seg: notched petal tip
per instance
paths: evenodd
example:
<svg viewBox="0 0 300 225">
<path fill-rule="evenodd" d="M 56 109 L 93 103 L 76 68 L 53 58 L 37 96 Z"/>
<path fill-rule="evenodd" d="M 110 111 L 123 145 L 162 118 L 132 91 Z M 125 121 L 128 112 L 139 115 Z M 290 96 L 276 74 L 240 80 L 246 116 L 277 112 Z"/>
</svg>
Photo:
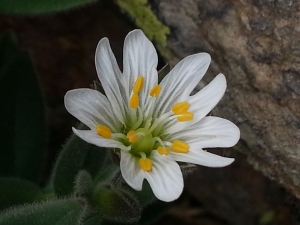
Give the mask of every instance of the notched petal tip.
<svg viewBox="0 0 300 225">
<path fill-rule="evenodd" d="M 199 149 L 197 145 L 193 144 L 192 146 L 191 144 L 191 149 L 188 154 L 182 154 L 174 152 L 171 152 L 171 156 L 175 161 L 184 162 L 195 164 L 203 166 L 215 168 L 224 167 L 229 165 L 233 163 L 235 159 L 233 158 L 229 158 L 221 156 Z"/>
<path fill-rule="evenodd" d="M 169 202 L 176 200 L 181 194 L 183 190 L 183 185 L 184 187 L 182 173 L 179 166 L 170 156 L 160 155 L 157 151 L 153 151 L 153 152 L 150 158 L 152 157 L 153 167 L 151 172 L 145 173 L 145 177 L 151 187 L 154 194 L 158 199 L 162 201 Z"/>
</svg>

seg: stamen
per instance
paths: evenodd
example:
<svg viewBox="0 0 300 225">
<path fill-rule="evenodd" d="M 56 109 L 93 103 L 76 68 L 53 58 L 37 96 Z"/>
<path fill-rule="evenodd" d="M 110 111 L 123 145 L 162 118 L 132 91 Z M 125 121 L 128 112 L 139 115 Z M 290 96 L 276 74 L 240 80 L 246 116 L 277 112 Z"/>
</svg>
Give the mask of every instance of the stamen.
<svg viewBox="0 0 300 225">
<path fill-rule="evenodd" d="M 152 97 L 158 97 L 161 91 L 161 86 L 159 85 L 155 85 L 150 91 L 149 95 Z"/>
<path fill-rule="evenodd" d="M 158 153 L 162 155 L 168 155 L 170 152 L 170 148 L 161 146 L 160 145 L 157 149 Z"/>
<path fill-rule="evenodd" d="M 174 142 L 173 140 L 173 143 L 171 147 L 174 152 L 181 153 L 187 153 L 189 150 L 189 145 L 184 142 L 179 140 L 175 140 Z"/>
<path fill-rule="evenodd" d="M 142 76 L 138 76 L 134 84 L 133 89 L 133 93 L 137 94 L 142 90 L 144 83 L 144 77 Z"/>
<path fill-rule="evenodd" d="M 138 135 L 135 131 L 132 130 L 128 132 L 127 135 L 128 141 L 131 143 L 137 142 L 139 140 L 139 136 Z"/>
<path fill-rule="evenodd" d="M 155 142 L 154 143 L 157 141 L 160 145 L 164 147 L 165 145 L 165 143 L 158 137 L 154 137 L 153 139 Z"/>
<path fill-rule="evenodd" d="M 139 102 L 139 98 L 138 94 L 134 93 L 133 94 L 130 100 L 130 107 L 136 109 L 138 106 Z"/>
<path fill-rule="evenodd" d="M 168 118 L 169 116 L 169 119 L 172 114 L 172 112 L 168 112 L 164 114 L 155 120 L 151 127 L 149 129 L 150 133 L 151 132 L 163 121 L 165 122 L 162 124 L 164 124 L 169 120 Z"/>
<path fill-rule="evenodd" d="M 175 104 L 172 108 L 173 113 L 176 115 L 181 114 L 185 112 L 187 112 L 187 110 L 188 110 L 190 106 L 188 102 L 186 101 L 182 102 L 180 102 Z"/>
<path fill-rule="evenodd" d="M 97 124 L 96 129 L 97 134 L 105 138 L 110 139 L 112 135 L 111 132 L 110 128 L 106 126 L 102 125 L 98 125 Z"/>
<path fill-rule="evenodd" d="M 152 169 L 152 163 L 150 159 L 148 158 L 140 158 L 139 160 L 139 164 L 142 170 L 147 171 L 151 171 Z"/>
<path fill-rule="evenodd" d="M 183 122 L 192 120 L 194 116 L 195 115 L 191 112 L 183 112 L 185 113 L 180 113 L 182 114 L 178 115 L 177 119 L 179 122 Z"/>
<path fill-rule="evenodd" d="M 138 117 L 137 115 L 138 119 L 137 120 L 131 128 L 131 130 L 135 130 L 140 126 L 143 121 L 144 118 L 143 115 L 141 107 L 138 107 Z"/>
</svg>

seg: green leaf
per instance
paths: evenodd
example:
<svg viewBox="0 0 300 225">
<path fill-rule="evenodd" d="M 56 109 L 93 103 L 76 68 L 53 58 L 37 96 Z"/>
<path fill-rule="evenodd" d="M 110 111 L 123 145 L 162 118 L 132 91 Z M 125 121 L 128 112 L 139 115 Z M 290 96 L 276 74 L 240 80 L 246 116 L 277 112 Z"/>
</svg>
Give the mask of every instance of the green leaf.
<svg viewBox="0 0 300 225">
<path fill-rule="evenodd" d="M 61 152 L 55 165 L 52 176 L 52 183 L 56 194 L 59 196 L 69 195 L 73 193 L 74 188 L 74 184 L 76 177 L 80 170 L 86 169 L 92 176 L 96 175 L 100 169 L 103 161 L 106 155 L 106 150 L 93 145 L 89 144 L 73 134 L 70 139 L 67 143 L 64 148 Z"/>
<path fill-rule="evenodd" d="M 14 205 L 18 205 L 26 203 L 32 203 L 35 201 L 39 201 L 45 198 L 43 192 L 40 187 L 37 186 L 37 185 L 25 180 L 18 179 L 12 178 L 0 178 L 0 210 L 10 207 Z"/>
<path fill-rule="evenodd" d="M 97 1 L 95 0 L 1 0 L 0 3 L 0 12 L 6 13 L 21 14 L 25 15 L 28 14 L 32 14 L 51 13 L 69 9 Z"/>
<path fill-rule="evenodd" d="M 92 210 L 93 209 L 87 208 L 87 211 L 86 209 L 85 213 L 84 217 L 83 217 L 80 225 L 100 225 L 104 224 L 106 225 L 106 223 L 104 223 L 103 219 L 99 213 Z M 113 224 L 116 225 L 118 224 Z"/>
<path fill-rule="evenodd" d="M 13 43 L 13 38 L 3 37 L 0 47 L 8 43 L 4 49 L 0 49 L 0 58 L 8 56 L 8 58 L 1 61 L 0 88 L 0 102 L 1 106 L 0 115 L 1 120 L 0 127 L 4 135 L 0 135 L 0 176 L 13 176 L 31 180 L 33 181 L 38 180 L 41 171 L 46 141 L 46 134 L 44 108 L 42 97 L 39 86 L 30 57 L 25 53 L 21 53 Z"/>
<path fill-rule="evenodd" d="M 61 200 L 55 200 L 42 203 L 38 204 L 26 205 L 12 209 L 8 211 L 2 212 L 0 215 L 0 225 L 15 225 L 19 224 L 26 225 L 77 225 L 81 215 L 84 209 L 84 205 L 80 204 L 76 199 L 63 199 Z"/>
</svg>

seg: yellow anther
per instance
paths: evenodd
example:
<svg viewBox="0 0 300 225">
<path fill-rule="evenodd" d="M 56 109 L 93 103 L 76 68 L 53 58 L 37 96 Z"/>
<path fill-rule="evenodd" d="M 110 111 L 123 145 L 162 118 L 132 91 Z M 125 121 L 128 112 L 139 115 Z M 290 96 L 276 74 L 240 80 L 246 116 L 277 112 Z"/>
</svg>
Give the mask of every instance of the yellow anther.
<svg viewBox="0 0 300 225">
<path fill-rule="evenodd" d="M 133 93 L 137 93 L 136 94 L 140 92 L 142 90 L 144 83 L 144 77 L 142 76 L 138 76 L 134 84 L 133 89 Z"/>
<path fill-rule="evenodd" d="M 138 141 L 139 139 L 139 137 L 135 131 L 132 130 L 127 133 L 127 137 L 130 143 L 133 143 Z"/>
<path fill-rule="evenodd" d="M 184 142 L 179 140 L 175 140 L 175 142 L 174 140 L 171 147 L 174 152 L 181 153 L 187 153 L 189 150 L 189 145 Z"/>
<path fill-rule="evenodd" d="M 161 86 L 159 85 L 157 85 L 153 87 L 150 91 L 149 95 L 152 97 L 158 97 L 161 91 Z"/>
<path fill-rule="evenodd" d="M 190 106 L 188 102 L 186 101 L 182 102 L 180 102 L 175 104 L 172 108 L 173 113 L 176 115 L 181 114 L 185 112 L 187 112 L 187 110 L 188 110 Z"/>
<path fill-rule="evenodd" d="M 170 152 L 170 148 L 161 146 L 160 145 L 157 149 L 158 153 L 162 155 L 168 155 Z"/>
<path fill-rule="evenodd" d="M 133 94 L 130 100 L 130 107 L 133 108 L 137 108 L 139 104 L 139 98 L 138 94 L 134 93 Z"/>
<path fill-rule="evenodd" d="M 148 158 L 140 158 L 139 160 L 139 164 L 142 170 L 147 171 L 151 171 L 152 169 L 152 163 L 150 159 Z"/>
<path fill-rule="evenodd" d="M 111 137 L 111 132 L 110 128 L 106 127 L 108 126 L 101 125 L 97 125 L 96 128 L 96 130 L 97 134 L 105 138 L 110 139 Z"/>
<path fill-rule="evenodd" d="M 192 112 L 185 112 L 177 116 L 177 120 L 180 122 L 182 122 L 189 121 L 193 119 L 194 115 Z"/>
</svg>

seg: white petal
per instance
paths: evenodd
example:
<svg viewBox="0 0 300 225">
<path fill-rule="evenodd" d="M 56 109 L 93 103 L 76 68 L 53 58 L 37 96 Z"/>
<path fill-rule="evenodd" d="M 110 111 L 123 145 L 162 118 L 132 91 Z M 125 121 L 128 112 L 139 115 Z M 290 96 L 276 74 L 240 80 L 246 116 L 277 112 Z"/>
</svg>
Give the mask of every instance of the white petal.
<svg viewBox="0 0 300 225">
<path fill-rule="evenodd" d="M 116 131 L 119 128 L 120 124 L 114 117 L 113 111 L 106 97 L 98 91 L 89 89 L 75 89 L 67 92 L 64 98 L 65 106 L 68 112 L 90 128 L 90 129 L 94 129 L 96 125 L 101 124 L 108 126 L 112 131 Z"/>
<path fill-rule="evenodd" d="M 182 192 L 183 188 L 183 179 L 181 171 L 179 165 L 173 160 L 167 156 L 163 156 L 159 154 L 155 151 L 152 152 L 150 158 L 152 162 L 152 169 L 150 172 L 146 172 L 141 169 L 138 163 L 138 159 L 134 157 L 128 152 L 121 151 L 121 163 L 120 161 L 121 172 L 124 179 L 131 187 L 137 190 L 141 190 L 143 181 L 145 178 L 149 183 L 155 196 L 159 199 L 163 201 L 169 202 L 174 200 L 178 198 Z"/>
<path fill-rule="evenodd" d="M 217 104 L 223 96 L 226 90 L 227 85 L 225 76 L 222 74 L 217 75 L 212 81 L 197 93 L 195 95 L 191 96 L 188 97 L 188 101 L 190 105 L 190 107 L 189 111 L 193 112 L 194 116 L 193 120 L 185 122 L 179 123 L 175 123 L 174 125 L 167 128 L 168 129 L 167 133 L 171 132 L 172 133 L 182 130 L 198 122 L 199 121 L 209 113 Z"/>
<path fill-rule="evenodd" d="M 190 148 L 188 153 L 181 153 L 171 152 L 170 155 L 175 161 L 191 163 L 209 167 L 223 167 L 231 164 L 234 160 L 233 158 L 228 158 L 220 156 L 207 152 L 204 151 L 195 144 L 189 144 Z"/>
<path fill-rule="evenodd" d="M 129 149 L 121 143 L 115 140 L 111 139 L 107 139 L 100 136 L 94 131 L 90 130 L 78 130 L 74 128 L 72 128 L 73 131 L 75 135 L 76 135 L 85 141 L 91 144 L 93 144 L 100 147 L 115 148 L 126 150 Z"/>
<path fill-rule="evenodd" d="M 139 95 L 140 97 L 140 104 L 143 109 L 147 109 L 149 102 L 150 98 L 149 93 L 153 86 L 157 85 L 157 70 L 158 58 L 157 53 L 153 45 L 144 34 L 141 30 L 133 30 L 126 36 L 124 44 L 123 61 L 124 70 L 123 71 L 125 81 L 127 86 L 129 87 L 127 95 L 129 99 L 134 84 L 138 76 L 144 76 L 144 86 L 142 90 Z"/>
<path fill-rule="evenodd" d="M 186 99 L 202 78 L 207 70 L 209 66 L 211 59 L 209 54 L 205 53 L 199 53 L 187 57 L 180 61 L 170 72 L 162 81 L 160 84 L 162 88 L 161 92 L 157 100 L 158 104 L 154 114 L 155 117 L 169 111 L 175 103 L 186 100 Z"/>
<path fill-rule="evenodd" d="M 235 145 L 238 141 L 240 137 L 240 130 L 236 125 L 229 121 L 225 119 L 217 117 L 209 116 L 202 119 L 202 120 L 188 128 L 182 131 L 172 134 L 171 137 L 173 140 L 177 139 L 184 140 L 192 142 L 196 142 L 199 148 L 225 147 L 231 147 Z"/>
<path fill-rule="evenodd" d="M 150 158 L 152 161 L 152 172 L 145 172 L 145 177 L 149 183 L 155 196 L 159 199 L 163 201 L 168 202 L 176 200 L 181 194 L 183 190 L 183 180 L 182 173 L 178 164 L 168 156 L 160 155 L 157 151 L 153 151 Z"/>
<path fill-rule="evenodd" d="M 188 101 L 189 102 L 191 106 L 189 110 L 190 111 L 194 113 L 194 117 L 193 122 L 197 122 L 209 113 L 217 104 L 220 101 L 224 94 L 226 90 L 227 85 L 225 76 L 223 74 L 219 74 L 207 85 L 196 94 L 190 97 Z"/>
<path fill-rule="evenodd" d="M 125 116 L 125 108 L 126 106 L 123 97 L 125 94 L 125 89 L 122 83 L 122 75 L 112 51 L 110 47 L 109 42 L 107 38 L 102 38 L 99 42 L 96 49 L 95 61 L 97 73 L 100 81 L 108 99 L 111 104 L 118 119 L 123 123 Z"/>
<path fill-rule="evenodd" d="M 124 179 L 127 183 L 130 186 L 134 189 L 139 191 L 142 190 L 142 186 L 144 178 L 145 178 L 144 174 L 145 172 L 141 170 L 140 165 L 139 167 L 138 159 L 136 158 L 128 152 L 124 151 L 121 151 L 121 156 L 120 167 L 122 175 Z"/>
</svg>

